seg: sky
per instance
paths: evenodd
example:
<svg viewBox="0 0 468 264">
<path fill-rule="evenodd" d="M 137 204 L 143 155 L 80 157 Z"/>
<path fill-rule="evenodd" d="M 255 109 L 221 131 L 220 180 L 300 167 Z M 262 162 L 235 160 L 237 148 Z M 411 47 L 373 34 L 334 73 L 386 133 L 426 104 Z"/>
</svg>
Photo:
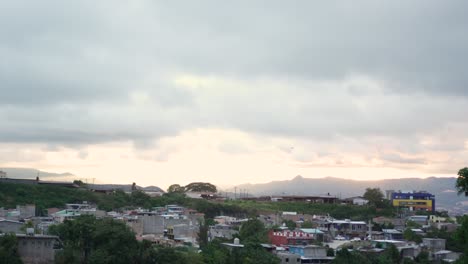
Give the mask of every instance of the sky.
<svg viewBox="0 0 468 264">
<path fill-rule="evenodd" d="M 309 178 L 330 176 L 361 180 L 409 177 L 454 176 L 459 169 L 468 165 L 468 21 L 466 1 L 359 1 L 232 1 L 68 1 L 17 1 L 0 1 L 0 167 L 34 168 L 51 172 L 70 172 L 83 179 L 94 179 L 98 182 L 166 186 L 174 183 L 185 184 L 196 181 L 210 182 L 222 186 L 290 179 L 298 175 Z"/>
</svg>

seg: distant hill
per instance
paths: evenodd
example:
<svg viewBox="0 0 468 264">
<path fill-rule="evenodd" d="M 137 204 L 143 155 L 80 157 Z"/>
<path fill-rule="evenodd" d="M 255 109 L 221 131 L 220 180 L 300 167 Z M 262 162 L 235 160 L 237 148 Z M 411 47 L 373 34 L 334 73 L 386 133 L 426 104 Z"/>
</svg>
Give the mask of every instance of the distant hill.
<svg viewBox="0 0 468 264">
<path fill-rule="evenodd" d="M 62 173 L 55 173 L 43 171 L 31 168 L 0 168 L 0 170 L 6 172 L 8 178 L 21 179 L 35 179 L 38 175 L 41 180 L 56 181 L 66 181 L 81 180 L 78 176 L 68 172 Z M 132 185 L 130 184 L 88 184 L 91 186 L 104 190 L 116 189 L 120 189 L 124 191 L 130 192 Z M 163 192 L 163 190 L 156 186 L 149 186 L 145 187 L 137 186 L 137 190 L 138 189 L 149 192 Z"/>
<path fill-rule="evenodd" d="M 38 175 L 41 179 L 45 179 L 54 180 L 51 178 L 58 178 L 57 180 L 66 178 L 70 178 L 76 176 L 71 173 L 67 172 L 63 173 L 57 173 L 47 172 L 35 169 L 29 168 L 0 168 L 0 170 L 6 172 L 8 178 L 35 179 Z"/>
<path fill-rule="evenodd" d="M 297 176 L 291 180 L 279 181 L 274 181 L 269 183 L 259 184 L 245 184 L 236 186 L 239 189 L 247 189 L 249 193 L 256 195 L 321 195 L 328 194 L 343 198 L 362 195 L 367 187 L 380 188 L 385 194 L 385 190 L 424 190 L 436 195 L 436 207 L 458 213 L 463 212 L 468 212 L 468 198 L 462 196 L 458 196 L 454 187 L 456 179 L 455 177 L 445 178 L 430 177 L 425 179 L 419 178 L 390 179 L 371 181 L 358 181 L 332 177 L 320 178 L 305 178 L 301 176 Z"/>
<path fill-rule="evenodd" d="M 91 189 L 104 190 L 121 190 L 125 192 L 130 192 L 132 189 L 132 184 L 90 184 L 86 185 Z M 148 192 L 164 192 L 160 187 L 154 186 L 143 187 L 136 185 L 136 189 Z"/>
</svg>

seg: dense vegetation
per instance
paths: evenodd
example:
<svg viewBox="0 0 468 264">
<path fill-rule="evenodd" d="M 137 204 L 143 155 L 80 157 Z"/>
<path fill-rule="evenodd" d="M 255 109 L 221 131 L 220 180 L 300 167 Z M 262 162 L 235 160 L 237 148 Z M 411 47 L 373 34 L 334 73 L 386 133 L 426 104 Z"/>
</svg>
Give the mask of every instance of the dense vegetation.
<svg viewBox="0 0 468 264">
<path fill-rule="evenodd" d="M 261 222 L 254 220 L 245 223 L 245 229 L 250 231 L 242 234 L 242 239 L 246 242 L 244 248 L 229 249 L 221 244 L 221 240 L 216 240 L 203 246 L 200 254 L 192 247 L 173 248 L 156 246 L 147 241 L 137 242 L 134 234 L 123 222 L 111 219 L 97 219 L 92 216 L 82 216 L 72 221 L 66 221 L 62 224 L 51 227 L 50 232 L 59 236 L 63 243 L 64 249 L 57 254 L 56 263 L 123 263 L 150 263 L 158 264 L 173 263 L 177 264 L 188 263 L 225 263 L 230 264 L 253 263 L 267 264 L 272 263 L 279 263 L 278 259 L 260 246 L 259 242 L 266 242 L 266 236 L 257 237 L 258 233 L 265 234 L 266 230 Z"/>
<path fill-rule="evenodd" d="M 122 222 L 108 218 L 104 219 L 97 219 L 92 216 L 81 216 L 72 221 L 66 221 L 62 224 L 50 227 L 50 234 L 58 235 L 63 243 L 63 250 L 59 252 L 56 258 L 56 263 L 113 263 L 117 264 L 122 263 L 152 263 L 156 264 L 169 263 L 203 263 L 199 254 L 193 250 L 184 249 L 180 250 L 170 248 L 154 247 L 149 241 L 137 241 L 133 232 Z"/>
<path fill-rule="evenodd" d="M 309 214 L 313 215 L 328 214 L 333 217 L 339 219 L 365 220 L 377 216 L 394 216 L 394 209 L 389 206 L 385 208 L 377 208 L 374 206 L 359 206 L 336 204 L 303 203 L 297 202 L 261 202 L 253 201 L 231 200 L 224 204 L 235 205 L 248 210 L 267 211 L 273 212 L 292 211 L 299 213 Z"/>
<path fill-rule="evenodd" d="M 5 234 L 1 236 L 0 237 L 0 262 L 2 263 L 17 264 L 21 264 L 22 262 L 18 254 L 18 248 L 16 236 L 13 234 Z"/>
<path fill-rule="evenodd" d="M 295 211 L 299 213 L 316 214 L 325 214 L 327 213 L 336 218 L 368 219 L 377 215 L 391 216 L 394 212 L 392 207 L 377 208 L 374 206 L 355 206 L 349 205 L 327 204 L 300 203 L 294 202 L 258 202 L 252 201 L 234 200 L 223 202 L 218 202 L 187 198 L 183 193 L 174 192 L 166 194 L 161 197 L 156 197 L 152 198 L 140 191 L 134 191 L 130 194 L 118 190 L 110 194 L 106 194 L 91 192 L 85 189 L 74 189 L 57 186 L 35 185 L 0 183 L 0 207 L 13 208 L 17 205 L 28 204 L 35 204 L 39 214 L 44 214 L 44 209 L 51 207 L 62 207 L 67 203 L 72 203 L 86 201 L 97 204 L 98 208 L 106 211 L 137 207 L 148 208 L 170 204 L 178 204 L 195 209 L 205 214 L 206 218 L 212 218 L 217 215 L 222 214 L 241 217 L 255 216 L 259 212 L 268 211 L 272 213 L 283 211 Z"/>
</svg>

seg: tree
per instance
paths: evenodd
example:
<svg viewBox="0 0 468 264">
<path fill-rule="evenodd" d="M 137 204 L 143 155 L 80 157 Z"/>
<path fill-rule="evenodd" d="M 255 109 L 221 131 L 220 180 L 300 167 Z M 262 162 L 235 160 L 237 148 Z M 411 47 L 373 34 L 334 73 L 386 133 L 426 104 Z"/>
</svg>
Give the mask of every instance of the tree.
<svg viewBox="0 0 468 264">
<path fill-rule="evenodd" d="M 403 233 L 404 238 L 409 241 L 413 241 L 419 244 L 420 243 L 422 243 L 422 237 L 410 229 L 412 228 L 406 228 L 404 232 Z"/>
<path fill-rule="evenodd" d="M 356 251 L 349 252 L 347 248 L 343 248 L 338 250 L 337 250 L 335 259 L 331 262 L 334 264 L 370 264 L 371 262 L 364 256 Z"/>
<path fill-rule="evenodd" d="M 259 243 L 263 243 L 267 242 L 268 238 L 267 237 L 267 231 L 264 225 L 260 220 L 256 219 L 251 219 L 246 222 L 244 222 L 241 226 L 239 234 L 241 242 L 242 243 L 252 242 Z"/>
<path fill-rule="evenodd" d="M 315 227 L 314 224 L 310 221 L 307 220 L 305 221 L 301 224 L 301 228 L 313 228 Z"/>
<path fill-rule="evenodd" d="M 23 263 L 19 256 L 18 251 L 18 243 L 15 234 L 4 234 L 4 235 L 0 237 L 0 257 L 1 263 L 18 264 L 19 264 Z"/>
<path fill-rule="evenodd" d="M 217 191 L 217 190 L 216 186 L 210 183 L 198 182 L 194 182 L 185 186 L 185 191 L 188 192 L 209 192 L 216 193 Z"/>
<path fill-rule="evenodd" d="M 464 195 L 468 197 L 468 167 L 463 167 L 465 168 L 460 169 L 458 173 L 458 177 L 456 182 L 456 186 L 459 195 L 464 193 Z"/>
<path fill-rule="evenodd" d="M 400 254 L 398 250 L 395 245 L 391 244 L 387 248 L 385 252 L 382 256 L 385 259 L 391 261 L 388 263 L 399 263 L 400 259 Z"/>
<path fill-rule="evenodd" d="M 74 180 L 73 183 L 74 184 L 78 185 L 80 187 L 85 187 L 86 185 L 83 181 L 79 180 Z"/>
<path fill-rule="evenodd" d="M 245 264 L 278 264 L 280 263 L 280 259 L 276 257 L 276 256 L 272 254 L 267 252 L 260 244 L 256 243 L 248 242 L 249 243 L 244 243 L 244 248 L 241 249 L 240 254 L 240 263 Z"/>
<path fill-rule="evenodd" d="M 467 262 L 463 262 L 468 264 L 468 215 L 466 215 L 461 218 L 459 222 L 461 225 L 457 230 L 455 236 L 456 241 L 460 247 L 460 248 L 464 249 L 464 253 L 463 260 Z"/>
<path fill-rule="evenodd" d="M 82 215 L 73 220 L 67 220 L 62 224 L 50 227 L 49 232 L 52 234 L 58 235 L 63 242 L 64 246 L 64 250 L 56 257 L 57 263 L 143 263 L 142 256 L 151 256 L 151 252 L 144 250 L 145 254 L 142 254 L 142 245 L 137 241 L 133 232 L 123 222 L 111 219 L 97 219 L 93 216 L 87 215 Z M 149 260 L 144 263 L 151 263 Z"/>
<path fill-rule="evenodd" d="M 379 207 L 382 203 L 384 196 L 380 188 L 366 188 L 366 190 L 363 196 L 365 199 L 369 201 L 369 204 Z"/>
<path fill-rule="evenodd" d="M 169 186 L 167 192 L 170 193 L 181 193 L 185 192 L 185 188 L 184 187 L 179 185 L 180 184 L 173 184 Z"/>
<path fill-rule="evenodd" d="M 426 251 L 421 251 L 415 258 L 416 263 L 427 264 L 431 263 L 429 259 L 429 253 Z"/>
<path fill-rule="evenodd" d="M 151 207 L 151 201 L 150 203 L 151 197 L 142 191 L 140 190 L 135 190 L 134 192 L 133 190 L 130 196 L 131 202 L 133 205 L 146 207 L 147 208 Z"/>
<path fill-rule="evenodd" d="M 292 220 L 288 219 L 286 220 L 285 221 L 284 219 L 283 224 L 287 225 L 285 226 L 288 227 L 289 230 L 294 230 L 296 227 L 296 222 Z"/>
</svg>

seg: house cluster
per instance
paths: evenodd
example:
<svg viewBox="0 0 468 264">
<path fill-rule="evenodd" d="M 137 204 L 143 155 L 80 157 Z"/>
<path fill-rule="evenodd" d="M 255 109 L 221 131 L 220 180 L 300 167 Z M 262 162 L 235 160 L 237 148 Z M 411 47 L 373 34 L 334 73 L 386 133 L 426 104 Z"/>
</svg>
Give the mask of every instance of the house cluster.
<svg viewBox="0 0 468 264">
<path fill-rule="evenodd" d="M 61 247 L 60 241 L 57 236 L 51 236 L 42 233 L 42 230 L 33 228 L 30 226 L 41 228 L 41 224 L 45 222 L 51 222 L 53 218 L 47 217 L 36 217 L 36 205 L 19 205 L 15 207 L 17 208 L 9 209 L 0 208 L 0 236 L 10 233 L 15 233 L 18 240 L 18 252 L 24 264 L 25 263 L 53 263 L 55 256 L 55 251 Z"/>
<path fill-rule="evenodd" d="M 431 228 L 442 229 L 448 232 L 454 232 L 458 226 L 453 218 L 430 215 L 414 215 L 402 218 L 377 217 L 369 221 L 355 221 L 347 219 L 337 219 L 327 216 L 300 214 L 293 212 L 283 212 L 275 215 L 261 215 L 258 219 L 271 227 L 276 226 L 270 230 L 268 236 L 271 244 L 263 246 L 273 247 L 272 251 L 285 263 L 329 263 L 333 260 L 333 256 L 327 256 L 327 248 L 319 245 L 326 245 L 330 248 L 337 250 L 344 245 L 353 245 L 354 250 L 357 250 L 364 254 L 382 254 L 389 245 L 393 244 L 403 257 L 414 258 L 422 251 L 428 252 L 430 259 L 437 261 L 454 262 L 459 258 L 460 253 L 447 250 L 445 239 L 427 237 L 427 231 Z M 422 238 L 422 243 L 406 241 L 404 237 L 404 232 L 407 228 Z M 293 228 L 288 227 L 283 223 L 286 221 L 292 221 L 297 225 Z M 307 222 L 307 227 L 302 226 Z M 283 222 L 280 226 L 277 225 Z"/>
<path fill-rule="evenodd" d="M 183 245 L 188 243 L 197 246 L 197 242 L 200 225 L 204 222 L 204 214 L 200 213 L 195 210 L 176 205 L 167 205 L 163 207 L 155 207 L 150 210 L 144 209 L 129 210 L 121 213 L 115 212 L 109 212 L 108 215 L 125 222 L 136 234 L 138 240 L 148 240 L 156 244 L 161 244 L 171 246 L 176 246 Z"/>
<path fill-rule="evenodd" d="M 36 216 L 36 209 L 35 205 L 30 205 L 18 206 L 13 209 L 8 209 L 0 208 L 0 235 L 11 233 L 15 233 L 18 240 L 18 251 L 24 263 L 53 263 L 56 250 L 60 249 L 62 245 L 58 237 L 54 236 L 48 235 L 48 228 L 52 225 L 61 223 L 66 220 L 72 220 L 81 215 L 92 215 L 98 218 L 110 217 L 124 222 L 135 232 L 137 240 L 148 240 L 155 244 L 161 244 L 169 246 L 176 246 L 185 245 L 189 243 L 197 247 L 197 241 L 200 224 L 204 221 L 204 215 L 194 210 L 176 205 L 169 205 L 162 207 L 155 207 L 150 210 L 144 209 L 127 210 L 120 212 L 106 212 L 98 209 L 93 205 L 86 202 L 81 203 L 66 204 L 65 208 L 61 209 L 55 208 L 47 208 L 48 216 Z"/>
<path fill-rule="evenodd" d="M 217 216 L 214 218 L 215 224 L 210 226 L 209 225 L 208 236 L 208 240 L 210 241 L 216 238 L 232 239 L 237 233 L 238 235 L 241 224 L 249 220 L 247 219 L 239 219 L 235 217 L 227 216 Z"/>
</svg>

